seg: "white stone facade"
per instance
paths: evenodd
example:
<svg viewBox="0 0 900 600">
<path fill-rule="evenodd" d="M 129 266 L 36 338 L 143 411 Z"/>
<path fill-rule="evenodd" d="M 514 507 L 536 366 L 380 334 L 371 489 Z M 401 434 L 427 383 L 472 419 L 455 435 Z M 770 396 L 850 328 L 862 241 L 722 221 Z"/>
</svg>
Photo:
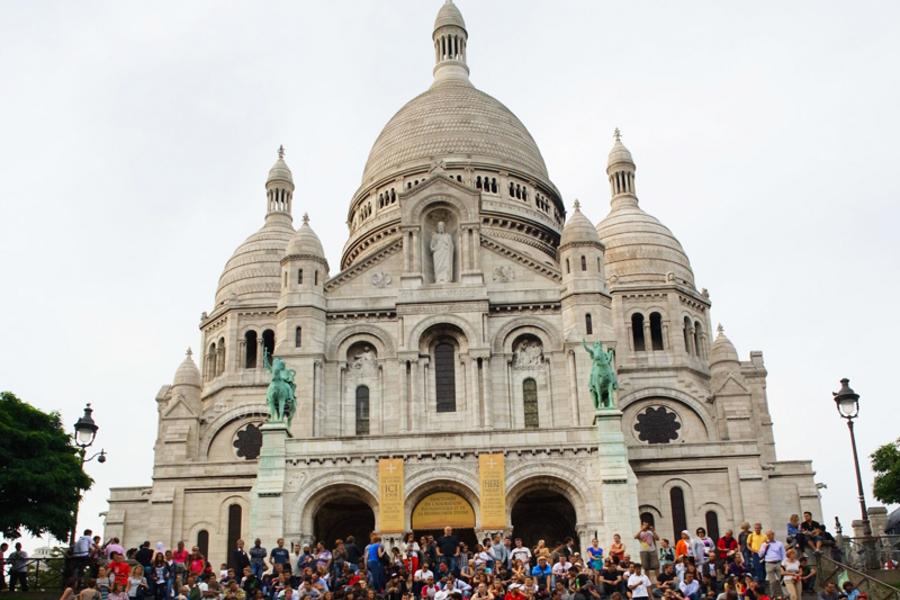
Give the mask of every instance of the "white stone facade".
<svg viewBox="0 0 900 600">
<path fill-rule="evenodd" d="M 710 294 L 696 288 L 687 256 L 671 232 L 638 206 L 634 161 L 617 136 L 608 164 L 613 208 L 596 227 L 577 208 L 568 215 L 531 134 L 507 108 L 470 84 L 465 58 L 467 31 L 458 9 L 448 1 L 435 21 L 435 83 L 396 114 L 376 141 L 348 213 L 349 236 L 338 273 L 331 274 L 321 244 L 305 218 L 297 231 L 292 225 L 293 179 L 281 153 L 266 182 L 266 223 L 237 249 L 223 272 L 212 311 L 203 314 L 201 370 L 189 355 L 157 397 L 159 421 L 152 486 L 112 489 L 105 535 L 118 535 L 128 548 L 146 540 L 195 542 L 204 531 L 212 564 L 224 561 L 231 537 L 307 540 L 316 536 L 316 513 L 328 503 L 350 498 L 370 506 L 378 530 L 378 458 L 401 457 L 405 460 L 406 526 L 418 501 L 433 491 L 453 491 L 472 505 L 480 531 L 478 454 L 505 453 L 508 529 L 515 527 L 514 508 L 525 495 L 539 490 L 561 495 L 575 512 L 572 528 L 584 545 L 595 535 L 607 544 L 615 531 L 630 539 L 642 513 L 650 513 L 663 535 L 671 536 L 679 518 L 672 488 L 682 490 L 685 523 L 693 529 L 714 515 L 722 531 L 750 518 L 780 528 L 791 513 L 807 510 L 822 518 L 810 461 L 776 461 L 762 352 L 742 362 L 723 332 L 711 343 Z M 298 410 L 287 435 L 266 430 L 262 460 L 238 455 L 238 433 L 265 422 L 268 376 L 261 359 L 267 348 L 296 370 Z M 614 346 L 620 383 L 616 409 L 597 421 L 587 385 L 591 365 L 583 340 Z M 453 239 L 452 282 L 436 284 L 428 244 L 440 220 Z M 453 379 L 452 397 L 438 389 L 438 372 Z M 368 419 L 357 395 L 367 391 Z M 258 449 L 259 435 L 243 446 Z"/>
</svg>

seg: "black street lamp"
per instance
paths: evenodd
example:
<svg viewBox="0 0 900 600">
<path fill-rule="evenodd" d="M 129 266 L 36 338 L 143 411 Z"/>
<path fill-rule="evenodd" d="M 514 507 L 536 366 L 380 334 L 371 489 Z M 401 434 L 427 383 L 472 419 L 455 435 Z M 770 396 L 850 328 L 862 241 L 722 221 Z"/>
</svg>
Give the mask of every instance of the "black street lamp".
<svg viewBox="0 0 900 600">
<path fill-rule="evenodd" d="M 86 459 L 86 449 L 92 445 L 96 437 L 97 432 L 99 428 L 92 418 L 93 410 L 89 402 L 84 409 L 84 413 L 76 422 L 74 426 L 75 432 L 75 443 L 79 450 L 80 459 L 82 468 L 85 463 L 97 458 L 98 462 L 102 464 L 106 461 L 106 453 L 102 448 L 100 452 L 94 454 Z M 69 541 L 70 546 L 74 546 L 76 539 L 78 511 L 79 513 L 80 495 L 79 500 L 75 507 Z"/>
<path fill-rule="evenodd" d="M 857 484 L 858 498 L 860 506 L 864 540 L 865 558 L 866 567 L 870 569 L 879 569 L 880 563 L 876 551 L 875 544 L 868 515 L 861 475 L 855 436 L 853 420 L 859 415 L 859 396 L 849 386 L 849 379 L 844 378 L 840 380 L 841 388 L 838 392 L 833 392 L 834 401 L 840 416 L 846 419 L 850 435 Z"/>
</svg>

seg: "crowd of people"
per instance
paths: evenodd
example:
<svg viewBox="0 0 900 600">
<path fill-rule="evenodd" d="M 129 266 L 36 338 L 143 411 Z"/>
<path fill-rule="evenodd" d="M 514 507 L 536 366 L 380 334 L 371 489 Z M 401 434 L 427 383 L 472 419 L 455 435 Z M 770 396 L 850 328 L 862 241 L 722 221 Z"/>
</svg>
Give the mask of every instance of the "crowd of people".
<svg viewBox="0 0 900 600">
<path fill-rule="evenodd" d="M 286 547 L 284 538 L 268 551 L 257 538 L 252 545 L 238 539 L 225 564 L 214 567 L 195 545 L 189 549 L 183 541 L 168 549 L 161 541 L 126 550 L 115 537 L 104 543 L 87 529 L 70 551 L 75 575 L 60 600 L 171 600 L 679 600 L 799 600 L 803 591 L 812 592 L 816 574 L 808 556 L 833 546 L 833 538 L 808 514 L 792 517 L 783 542 L 759 523 L 743 523 L 737 536 L 730 529 L 714 541 L 703 528 L 683 532 L 676 542 L 661 537 L 651 523 L 643 523 L 633 536 L 640 555 L 632 558 L 619 534 L 604 548 L 596 538 L 582 551 L 570 537 L 557 544 L 524 545 L 522 538 L 493 535 L 470 547 L 448 526 L 439 537 L 406 535 L 402 542 L 386 543 L 374 532 L 365 545 L 350 536 L 327 546 L 324 542 Z M 864 595 L 851 588 L 838 590 L 831 585 L 819 592 L 819 600 L 864 600 Z"/>
</svg>

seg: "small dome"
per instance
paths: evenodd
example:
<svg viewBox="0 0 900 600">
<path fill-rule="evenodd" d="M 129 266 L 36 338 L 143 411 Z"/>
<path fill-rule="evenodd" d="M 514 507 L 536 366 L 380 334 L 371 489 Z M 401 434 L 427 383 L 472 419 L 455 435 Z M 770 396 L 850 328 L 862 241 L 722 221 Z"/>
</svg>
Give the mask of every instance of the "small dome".
<svg viewBox="0 0 900 600">
<path fill-rule="evenodd" d="M 621 133 L 617 127 L 614 134 L 614 144 L 608 156 L 608 168 L 621 163 L 627 163 L 634 166 L 634 162 L 630 152 L 621 141 Z"/>
<path fill-rule="evenodd" d="M 724 333 L 723 327 L 720 324 L 717 329 L 718 333 L 710 349 L 710 366 L 722 363 L 739 363 L 739 356 L 734 346 L 728 337 Z"/>
<path fill-rule="evenodd" d="M 465 22 L 459 8 L 454 4 L 452 0 L 447 0 L 440 9 L 435 20 L 434 29 L 436 30 L 441 27 L 446 26 L 456 26 L 466 30 Z"/>
<path fill-rule="evenodd" d="M 584 214 L 580 210 L 580 203 L 576 200 L 574 205 L 574 209 L 564 227 L 561 238 L 560 247 L 564 247 L 568 244 L 578 242 L 591 242 L 601 244 L 596 228 Z"/>
<path fill-rule="evenodd" d="M 267 179 L 267 184 L 272 182 L 279 181 L 288 182 L 293 184 L 292 172 L 284 160 L 284 148 L 282 145 L 278 151 L 278 158 L 272 167 L 269 171 Z"/>
<path fill-rule="evenodd" d="M 270 215 L 262 228 L 245 240 L 235 251 L 226 264 L 219 281 L 215 299 L 217 308 L 226 301 L 237 300 L 268 301 L 273 304 L 277 303 L 281 288 L 281 267 L 280 263 L 289 242 L 295 233 L 288 217 L 280 215 Z"/>
<path fill-rule="evenodd" d="M 173 379 L 173 386 L 185 385 L 199 388 L 201 385 L 201 375 L 199 370 L 192 358 L 192 350 L 188 348 L 184 359 L 177 369 Z"/>
<path fill-rule="evenodd" d="M 605 256 L 608 277 L 619 279 L 621 283 L 662 283 L 676 279 L 694 286 L 694 277 L 688 258 L 681 245 L 669 229 L 652 216 L 643 211 L 632 198 L 632 202 L 616 202 L 612 211 L 597 225 L 597 231 L 606 251 Z"/>
<path fill-rule="evenodd" d="M 287 246 L 285 256 L 292 256 L 311 255 L 325 259 L 325 254 L 320 239 L 312 229 L 309 224 L 309 220 L 308 215 L 304 214 L 302 225 L 293 236 Z"/>
</svg>

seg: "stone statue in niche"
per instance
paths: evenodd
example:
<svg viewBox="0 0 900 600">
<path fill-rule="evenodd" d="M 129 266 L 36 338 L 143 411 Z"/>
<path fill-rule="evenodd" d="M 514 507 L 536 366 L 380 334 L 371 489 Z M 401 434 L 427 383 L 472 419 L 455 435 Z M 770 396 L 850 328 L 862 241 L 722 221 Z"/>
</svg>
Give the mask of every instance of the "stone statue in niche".
<svg viewBox="0 0 900 600">
<path fill-rule="evenodd" d="M 537 368 L 542 364 L 543 358 L 542 347 L 541 343 L 535 340 L 526 339 L 519 342 L 514 349 L 513 367 L 517 368 L 530 369 Z"/>
<path fill-rule="evenodd" d="M 375 373 L 376 367 L 376 355 L 374 349 L 370 346 L 364 346 L 357 351 L 350 361 L 351 368 L 359 375 L 371 375 Z"/>
<path fill-rule="evenodd" d="M 432 236 L 430 242 L 430 250 L 432 254 L 434 277 L 435 283 L 447 283 L 453 281 L 453 265 L 454 243 L 451 235 L 445 231 L 445 221 L 439 221 L 436 226 L 436 231 Z"/>
</svg>

